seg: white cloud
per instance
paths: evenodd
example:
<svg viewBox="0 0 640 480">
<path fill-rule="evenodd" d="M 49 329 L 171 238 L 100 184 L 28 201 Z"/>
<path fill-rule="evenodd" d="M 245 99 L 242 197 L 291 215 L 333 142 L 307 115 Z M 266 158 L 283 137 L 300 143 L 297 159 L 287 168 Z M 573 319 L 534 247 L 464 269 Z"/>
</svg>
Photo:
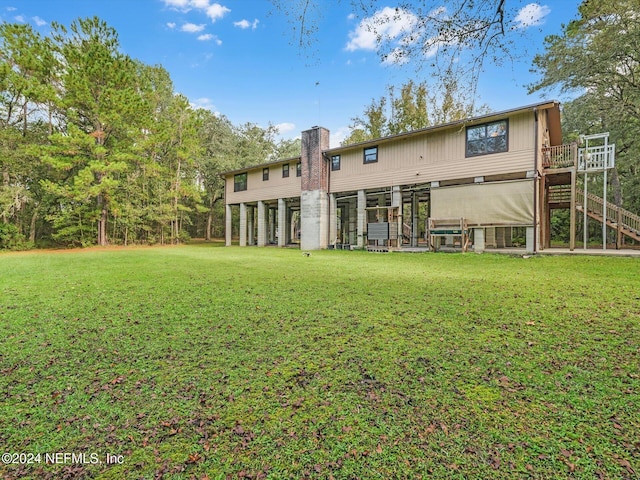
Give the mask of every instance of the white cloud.
<svg viewBox="0 0 640 480">
<path fill-rule="evenodd" d="M 222 18 L 225 14 L 231 11 L 229 8 L 216 3 L 211 5 L 206 8 L 206 13 L 213 23 L 218 19 Z"/>
<path fill-rule="evenodd" d="M 354 31 L 349 33 L 350 40 L 345 48 L 349 51 L 364 50 L 376 50 L 380 42 L 382 43 L 396 40 L 410 33 L 417 23 L 418 19 L 413 13 L 402 9 L 395 9 L 390 7 L 387 7 L 377 12 L 371 17 L 366 18 L 361 21 Z"/>
<path fill-rule="evenodd" d="M 16 16 L 14 18 L 17 22 L 24 23 L 25 21 L 25 20 L 24 16 L 20 15 Z"/>
<path fill-rule="evenodd" d="M 6 10 L 10 12 L 16 11 L 17 9 L 16 7 L 12 7 L 8 6 L 10 7 L 6 7 Z"/>
<path fill-rule="evenodd" d="M 213 22 L 223 17 L 232 10 L 225 6 L 215 3 L 211 4 L 209 0 L 164 0 L 165 6 L 185 12 L 195 9 L 205 13 L 208 18 Z"/>
<path fill-rule="evenodd" d="M 184 9 L 188 8 L 189 4 L 189 0 L 164 0 L 165 5 L 169 7 Z"/>
<path fill-rule="evenodd" d="M 207 41 L 214 40 L 217 45 L 221 45 L 222 41 L 216 36 L 212 34 L 204 34 L 197 37 L 199 41 Z"/>
<path fill-rule="evenodd" d="M 221 115 L 219 111 L 215 108 L 215 106 L 210 98 L 202 97 L 204 98 L 199 98 L 190 102 L 191 107 L 194 109 L 202 108 L 211 111 L 214 115 L 219 116 Z"/>
<path fill-rule="evenodd" d="M 165 25 L 170 29 L 174 29 L 176 27 L 176 23 L 174 22 L 169 22 Z"/>
<path fill-rule="evenodd" d="M 234 26 L 238 27 L 242 29 L 252 28 L 254 30 L 256 29 L 259 23 L 259 19 L 254 19 L 253 23 L 248 21 L 249 20 L 243 19 L 243 20 L 236 22 L 234 22 Z"/>
<path fill-rule="evenodd" d="M 189 4 L 193 7 L 197 9 L 205 9 L 210 6 L 209 5 L 209 0 L 191 0 Z"/>
<path fill-rule="evenodd" d="M 34 16 L 36 17 L 32 17 L 32 19 L 38 27 L 39 26 L 43 26 L 47 24 L 48 23 L 38 16 Z"/>
<path fill-rule="evenodd" d="M 547 5 L 540 5 L 536 3 L 530 3 L 523 7 L 515 18 L 515 22 L 517 22 L 516 28 L 524 29 L 531 26 L 540 25 L 544 23 L 546 16 L 552 11 Z"/>
<path fill-rule="evenodd" d="M 295 124 L 288 122 L 284 122 L 276 125 L 275 126 L 278 130 L 278 134 L 283 134 L 289 132 L 294 131 L 296 128 Z"/>
<path fill-rule="evenodd" d="M 336 130 L 330 132 L 330 148 L 334 148 L 340 146 L 345 139 L 350 135 L 351 131 L 350 127 L 341 127 Z"/>
<path fill-rule="evenodd" d="M 203 30 L 204 30 L 205 26 L 204 24 L 199 24 L 199 25 L 191 23 L 185 23 L 181 28 L 182 32 L 195 33 L 199 32 Z"/>
</svg>

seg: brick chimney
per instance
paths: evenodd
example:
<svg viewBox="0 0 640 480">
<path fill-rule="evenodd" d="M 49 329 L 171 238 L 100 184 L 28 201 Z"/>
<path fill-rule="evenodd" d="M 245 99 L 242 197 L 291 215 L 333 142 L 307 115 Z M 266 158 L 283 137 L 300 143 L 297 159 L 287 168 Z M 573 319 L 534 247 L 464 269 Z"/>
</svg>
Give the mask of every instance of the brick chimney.
<svg viewBox="0 0 640 480">
<path fill-rule="evenodd" d="M 315 250 L 327 248 L 328 243 L 329 201 L 328 197 L 329 177 L 329 166 L 327 161 L 323 158 L 322 151 L 328 149 L 330 136 L 329 130 L 321 127 L 314 127 L 302 133 L 301 138 L 302 143 L 301 158 L 301 250 Z"/>
</svg>

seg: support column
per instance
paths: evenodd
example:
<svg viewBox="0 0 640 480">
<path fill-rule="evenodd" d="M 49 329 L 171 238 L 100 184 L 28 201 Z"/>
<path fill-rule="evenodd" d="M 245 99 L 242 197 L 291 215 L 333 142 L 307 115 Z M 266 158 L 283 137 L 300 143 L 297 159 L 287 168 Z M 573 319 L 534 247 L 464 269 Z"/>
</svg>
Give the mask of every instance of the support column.
<svg viewBox="0 0 640 480">
<path fill-rule="evenodd" d="M 351 245 L 357 245 L 358 228 L 357 213 L 357 201 L 354 199 L 350 199 L 348 208 L 349 210 L 348 216 L 349 226 L 348 228 L 349 232 L 349 236 L 347 242 Z"/>
<path fill-rule="evenodd" d="M 239 224 L 240 222 L 239 237 L 239 246 L 243 247 L 247 246 L 247 207 L 245 203 L 240 203 L 240 217 Z"/>
<path fill-rule="evenodd" d="M 570 233 L 569 246 L 571 252 L 575 249 L 576 241 L 576 183 L 577 177 L 575 167 L 571 171 L 571 178 L 570 219 Z"/>
<path fill-rule="evenodd" d="M 288 231 L 287 218 L 286 203 L 284 199 L 280 198 L 278 200 L 278 247 L 284 247 L 287 242 Z"/>
<path fill-rule="evenodd" d="M 484 228 L 473 228 L 474 242 L 474 251 L 477 253 L 483 253 L 485 249 L 485 241 Z"/>
<path fill-rule="evenodd" d="M 397 246 L 401 248 L 403 241 L 403 228 L 402 205 L 402 194 L 400 186 L 393 186 L 391 194 L 391 207 L 398 207 L 397 224 Z"/>
<path fill-rule="evenodd" d="M 247 241 L 248 245 L 255 245 L 255 206 L 249 206 L 247 209 L 247 219 L 248 233 L 248 237 Z"/>
<path fill-rule="evenodd" d="M 263 201 L 258 201 L 257 210 L 258 226 L 258 232 L 257 245 L 260 247 L 264 247 L 266 244 L 267 227 L 266 211 L 265 205 Z"/>
<path fill-rule="evenodd" d="M 225 246 L 232 246 L 232 210 L 231 205 L 227 204 L 225 207 Z"/>
<path fill-rule="evenodd" d="M 337 205 L 336 198 L 335 194 L 329 194 L 329 245 L 335 246 L 337 239 L 338 234 L 337 231 Z"/>
<path fill-rule="evenodd" d="M 533 226 L 530 226 L 526 227 L 526 253 L 531 254 L 533 254 L 535 250 L 535 230 Z"/>
<path fill-rule="evenodd" d="M 268 234 L 267 243 L 272 244 L 270 243 L 275 243 L 276 235 L 276 229 L 277 209 L 269 207 L 268 210 Z"/>
<path fill-rule="evenodd" d="M 418 243 L 419 225 L 418 227 L 419 219 L 419 206 L 418 197 L 415 191 L 411 195 L 412 222 L 411 233 L 411 247 L 418 247 Z"/>
<path fill-rule="evenodd" d="M 365 243 L 364 239 L 366 231 L 366 223 L 367 219 L 366 206 L 366 194 L 364 190 L 359 190 L 357 194 L 357 247 L 361 249 L 365 247 Z"/>
</svg>

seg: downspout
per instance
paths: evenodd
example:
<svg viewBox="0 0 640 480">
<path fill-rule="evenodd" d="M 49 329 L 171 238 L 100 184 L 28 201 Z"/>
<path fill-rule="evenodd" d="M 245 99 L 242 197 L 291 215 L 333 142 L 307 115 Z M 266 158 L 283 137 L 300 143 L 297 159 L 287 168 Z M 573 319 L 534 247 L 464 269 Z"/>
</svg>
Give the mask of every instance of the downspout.
<svg viewBox="0 0 640 480">
<path fill-rule="evenodd" d="M 535 137 L 534 144 L 534 172 L 533 213 L 534 242 L 533 249 L 533 253 L 536 254 L 538 250 L 538 237 L 539 233 L 537 216 L 538 212 L 538 204 L 537 206 L 538 198 L 539 179 L 538 164 L 538 151 L 539 147 L 538 142 L 539 121 L 538 116 L 538 108 L 534 107 L 533 111 L 535 120 L 534 133 Z"/>
<path fill-rule="evenodd" d="M 327 249 L 331 244 L 331 230 L 332 232 L 331 223 L 331 192 L 330 181 L 331 177 L 330 160 L 328 156 L 323 151 L 322 156 L 325 162 L 325 167 L 327 170 L 327 189 L 328 203 L 327 214 L 328 218 L 327 227 Z"/>
</svg>

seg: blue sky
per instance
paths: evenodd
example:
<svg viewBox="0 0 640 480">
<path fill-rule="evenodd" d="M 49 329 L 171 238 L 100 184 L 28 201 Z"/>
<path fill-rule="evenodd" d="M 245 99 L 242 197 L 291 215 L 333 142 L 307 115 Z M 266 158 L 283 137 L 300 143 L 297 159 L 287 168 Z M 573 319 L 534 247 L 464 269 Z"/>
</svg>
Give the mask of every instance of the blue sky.
<svg viewBox="0 0 640 480">
<path fill-rule="evenodd" d="M 29 23 L 43 34 L 48 34 L 52 20 L 68 25 L 77 17 L 99 16 L 117 30 L 123 52 L 148 64 L 160 64 L 169 71 L 176 91 L 188 97 L 193 104 L 226 115 L 234 124 L 255 123 L 263 127 L 271 123 L 279 126 L 283 138 L 295 138 L 301 131 L 318 124 L 332 131 L 331 144 L 336 147 L 346 134 L 353 117 L 360 115 L 371 101 L 385 95 L 387 85 L 400 86 L 411 78 L 417 81 L 428 80 L 428 70 L 417 71 L 413 64 L 391 65 L 382 63 L 364 27 L 370 18 L 351 10 L 351 1 L 320 0 L 322 17 L 319 23 L 318 42 L 313 50 L 303 51 L 295 44 L 287 18 L 275 9 L 268 0 L 0 0 L 0 21 Z M 508 6 L 522 12 L 512 26 L 520 33 L 514 47 L 522 56 L 522 60 L 497 67 L 488 64 L 479 84 L 478 100 L 496 111 L 527 105 L 545 98 L 541 94 L 527 95 L 526 85 L 537 78 L 530 73 L 532 55 L 543 50 L 543 40 L 546 35 L 561 32 L 561 26 L 577 16 L 578 0 L 559 0 L 534 3 L 530 1 L 510 0 Z M 377 1 L 377 12 L 384 12 L 385 7 L 395 8 L 395 2 Z M 412 12 L 407 11 L 397 22 L 409 22 Z M 397 34 L 390 26 L 389 37 Z"/>
</svg>

